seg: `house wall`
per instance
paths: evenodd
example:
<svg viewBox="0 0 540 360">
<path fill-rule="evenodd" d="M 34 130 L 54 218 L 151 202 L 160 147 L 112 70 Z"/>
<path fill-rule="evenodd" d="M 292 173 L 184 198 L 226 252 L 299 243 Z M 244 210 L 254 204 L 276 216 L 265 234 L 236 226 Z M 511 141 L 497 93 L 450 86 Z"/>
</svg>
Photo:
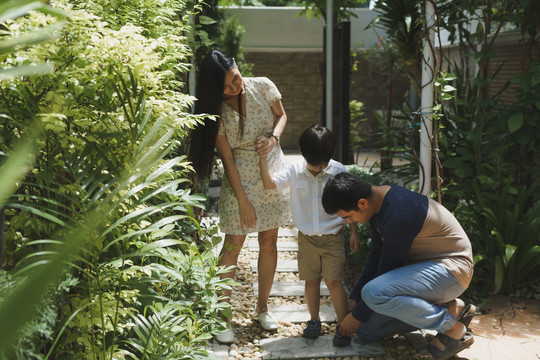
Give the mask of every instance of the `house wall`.
<svg viewBox="0 0 540 360">
<path fill-rule="evenodd" d="M 288 118 L 287 126 L 281 138 L 281 144 L 284 149 L 297 149 L 297 141 L 299 136 L 304 129 L 320 121 L 320 112 L 322 101 L 322 79 L 319 71 L 319 67 L 322 60 L 322 53 L 318 52 L 250 52 L 246 54 L 246 61 L 254 64 L 253 71 L 253 76 L 266 76 L 275 83 L 282 95 L 282 102 Z"/>
<path fill-rule="evenodd" d="M 325 24 L 323 19 L 309 18 L 305 15 L 297 16 L 303 8 L 299 7 L 229 7 L 224 9 L 227 14 L 236 16 L 239 22 L 246 30 L 242 40 L 242 47 L 249 52 L 259 51 L 263 52 L 290 51 L 322 51 L 323 43 L 323 28 Z M 375 46 L 378 41 L 377 36 L 373 30 L 364 28 L 376 17 L 375 11 L 365 8 L 351 10 L 356 16 L 351 19 L 351 47 L 356 48 L 370 48 Z"/>
<path fill-rule="evenodd" d="M 540 58 L 540 50 L 538 46 L 529 49 L 519 30 L 499 34 L 493 46 L 493 50 L 496 56 L 489 61 L 487 70 L 488 74 L 494 74 L 498 71 L 497 75 L 488 87 L 488 97 L 495 97 L 504 87 L 513 75 L 522 71 L 526 71 L 532 60 L 537 62 Z M 453 46 L 449 46 L 444 48 L 445 59 L 451 59 L 450 61 L 463 65 L 463 62 L 468 62 L 469 70 L 473 72 L 478 70 L 472 57 L 460 58 L 460 54 L 457 47 Z M 515 92 L 509 89 L 500 98 L 499 104 L 509 104 L 515 101 Z M 472 78 L 475 74 L 471 72 L 470 76 Z M 443 64 L 446 68 L 447 63 Z"/>
<path fill-rule="evenodd" d="M 519 31 L 500 35 L 498 40 L 494 45 L 494 50 L 496 54 L 496 58 L 492 59 L 488 66 L 488 72 L 491 74 L 495 73 L 500 66 L 501 68 L 497 76 L 490 85 L 488 91 L 488 96 L 493 97 L 502 89 L 510 78 L 517 73 L 524 71 L 528 68 L 532 59 L 536 61 L 540 60 L 540 50 L 538 46 L 533 47 L 530 52 Z M 516 101 L 515 92 L 511 90 L 504 93 L 500 100 L 500 104 L 509 104 Z M 526 55 L 530 53 L 530 56 Z"/>
</svg>

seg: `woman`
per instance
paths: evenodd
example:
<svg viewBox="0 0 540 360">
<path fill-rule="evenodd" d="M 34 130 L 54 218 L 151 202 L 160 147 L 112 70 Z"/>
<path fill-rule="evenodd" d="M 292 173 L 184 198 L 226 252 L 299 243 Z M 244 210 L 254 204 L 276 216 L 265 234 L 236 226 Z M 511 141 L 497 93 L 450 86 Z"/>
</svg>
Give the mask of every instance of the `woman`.
<svg viewBox="0 0 540 360">
<path fill-rule="evenodd" d="M 276 330 L 279 323 L 268 313 L 268 299 L 274 277 L 277 260 L 277 251 L 276 247 L 278 227 L 288 222 L 290 218 L 290 213 L 287 194 L 273 190 L 264 189 L 259 168 L 259 158 L 257 150 L 266 154 L 272 172 L 281 170 L 283 166 L 283 154 L 279 145 L 279 139 L 286 124 L 287 118 L 281 102 L 281 95 L 273 83 L 267 78 L 243 78 L 234 60 L 215 50 L 206 56 L 200 65 L 195 110 L 197 114 L 208 114 L 215 115 L 216 121 L 208 119 L 193 131 L 189 153 L 189 158 L 200 180 L 211 175 L 215 147 L 223 164 L 225 175 L 222 182 L 219 210 L 221 232 L 226 234 L 221 252 L 220 265 L 227 266 L 236 266 L 239 253 L 248 233 L 257 232 L 260 250 L 258 262 L 259 291 L 256 309 L 258 321 L 265 330 Z M 217 335 L 216 339 L 222 343 L 233 343 L 234 333 L 229 324 L 227 330 Z M 236 270 L 235 268 L 221 277 L 234 278 Z M 230 299 L 231 290 L 224 290 L 225 296 Z"/>
</svg>

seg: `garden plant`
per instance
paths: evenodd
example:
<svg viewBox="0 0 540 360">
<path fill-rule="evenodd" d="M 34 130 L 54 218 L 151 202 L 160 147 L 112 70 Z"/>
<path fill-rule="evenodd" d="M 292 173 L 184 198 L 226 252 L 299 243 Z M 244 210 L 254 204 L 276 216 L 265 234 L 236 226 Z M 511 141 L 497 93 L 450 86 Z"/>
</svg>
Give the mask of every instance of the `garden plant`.
<svg viewBox="0 0 540 360">
<path fill-rule="evenodd" d="M 203 7 L 199 2 L 123 1 L 50 1 L 49 6 L 29 7 L 32 2 L 4 2 L 1 11 L 4 29 L 1 58 L 4 75 L 0 87 L 2 184 L 13 184 L 2 193 L 4 220 L 2 235 L 5 240 L 0 281 L 1 356 L 7 358 L 34 359 L 88 358 L 185 359 L 207 357 L 206 340 L 225 324 L 218 313 L 227 314 L 229 306 L 221 302 L 220 290 L 232 283 L 219 280 L 220 269 L 212 250 L 217 237 L 212 229 L 201 228 L 193 214 L 194 209 L 203 206 L 204 196 L 191 193 L 190 168 L 181 150 L 186 135 L 201 119 L 189 113 L 194 98 L 183 92 L 192 49 L 188 35 L 195 31 L 188 22 Z M 197 242 L 192 241 L 196 232 L 202 234 Z"/>
<path fill-rule="evenodd" d="M 511 294 L 521 290 L 532 295 L 539 292 L 534 287 L 527 291 L 528 285 L 540 283 L 540 209 L 538 205 L 538 148 L 540 137 L 540 128 L 537 120 L 540 114 L 540 64 L 533 55 L 539 52 L 540 2 L 517 1 L 494 1 L 487 4 L 483 1 L 444 1 L 436 3 L 437 27 L 449 33 L 449 41 L 459 52 L 458 57 L 451 57 L 435 44 L 430 44 L 437 52 L 437 63 L 433 73 L 436 92 L 436 103 L 433 110 L 434 134 L 432 143 L 435 173 L 433 186 L 439 201 L 453 211 L 471 238 L 477 266 L 472 288 L 469 292 Z M 424 30 L 422 2 L 389 0 L 378 2 L 375 9 L 379 16 L 372 25 L 388 34 L 384 40 L 398 50 L 398 63 L 414 86 L 418 89 L 418 77 L 414 75 L 420 67 L 420 52 Z M 521 72 L 515 74 L 501 90 L 492 96 L 487 89 L 499 75 L 504 63 L 496 69 L 489 64 L 498 58 L 494 45 L 505 29 L 521 33 L 525 51 Z M 402 152 L 412 160 L 410 164 L 391 169 L 388 174 L 413 174 L 418 163 L 415 155 L 421 123 L 418 110 L 407 104 L 400 110 L 409 120 L 410 145 Z M 513 100 L 502 101 L 503 95 Z"/>
</svg>

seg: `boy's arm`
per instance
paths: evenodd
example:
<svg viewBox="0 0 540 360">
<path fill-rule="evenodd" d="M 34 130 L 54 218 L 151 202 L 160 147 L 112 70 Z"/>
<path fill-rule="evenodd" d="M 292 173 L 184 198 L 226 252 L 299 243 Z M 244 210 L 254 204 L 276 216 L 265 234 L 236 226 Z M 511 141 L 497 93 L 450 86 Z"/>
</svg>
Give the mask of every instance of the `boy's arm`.
<svg viewBox="0 0 540 360">
<path fill-rule="evenodd" d="M 274 189 L 277 187 L 276 186 L 272 178 L 272 176 L 267 162 L 266 155 L 260 155 L 260 170 L 263 183 L 265 189 Z"/>
<path fill-rule="evenodd" d="M 350 234 L 350 249 L 352 254 L 356 253 L 359 249 L 359 242 L 357 234 L 357 224 L 355 223 L 351 223 L 353 224 L 349 224 Z"/>
</svg>

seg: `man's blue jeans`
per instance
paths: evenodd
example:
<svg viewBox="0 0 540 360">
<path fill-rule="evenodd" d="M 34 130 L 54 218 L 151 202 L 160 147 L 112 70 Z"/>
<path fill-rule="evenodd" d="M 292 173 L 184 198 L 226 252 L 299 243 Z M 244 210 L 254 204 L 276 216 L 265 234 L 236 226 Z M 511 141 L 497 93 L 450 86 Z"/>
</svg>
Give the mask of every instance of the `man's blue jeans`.
<svg viewBox="0 0 540 360">
<path fill-rule="evenodd" d="M 368 282 L 362 289 L 362 298 L 374 312 L 368 320 L 362 323 L 357 331 L 357 336 L 366 341 L 377 341 L 393 334 L 400 334 L 420 329 L 431 329 L 443 333 L 449 330 L 455 323 L 456 319 L 449 313 L 447 308 L 439 305 L 457 298 L 465 290 L 455 277 L 442 265 L 432 262 L 424 262 L 401 267 L 388 272 Z"/>
</svg>

